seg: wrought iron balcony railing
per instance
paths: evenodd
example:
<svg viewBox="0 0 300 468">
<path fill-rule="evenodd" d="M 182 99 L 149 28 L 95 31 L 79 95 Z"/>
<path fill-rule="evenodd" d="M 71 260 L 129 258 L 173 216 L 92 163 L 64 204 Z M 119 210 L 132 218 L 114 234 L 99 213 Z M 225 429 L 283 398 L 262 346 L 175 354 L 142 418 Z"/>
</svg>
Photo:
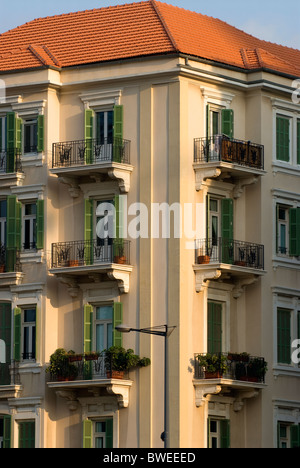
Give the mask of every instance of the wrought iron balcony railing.
<svg viewBox="0 0 300 468">
<path fill-rule="evenodd" d="M 263 270 L 264 268 L 264 246 L 262 245 L 229 239 L 218 238 L 212 239 L 195 240 L 195 264 L 222 263 Z"/>
<path fill-rule="evenodd" d="M 264 383 L 267 370 L 267 363 L 263 357 L 255 357 L 245 353 L 238 354 L 236 353 L 220 353 L 216 354 L 195 354 L 194 358 L 195 366 L 195 379 L 205 379 L 220 378 L 240 381 Z"/>
<path fill-rule="evenodd" d="M 0 274 L 3 273 L 13 272 L 17 273 L 18 272 L 22 272 L 22 267 L 20 259 L 20 251 L 19 249 L 9 248 L 2 244 L 0 244 Z"/>
<path fill-rule="evenodd" d="M 21 155 L 21 151 L 20 149 L 12 148 L 14 149 L 0 150 L 0 174 L 7 173 L 13 173 L 22 172 Z"/>
<path fill-rule="evenodd" d="M 16 385 L 20 384 L 19 363 L 14 360 L 10 362 L 4 363 L 0 363 L 0 386 Z"/>
<path fill-rule="evenodd" d="M 87 266 L 105 263 L 114 263 L 130 265 L 130 241 L 119 239 L 104 239 L 106 240 L 96 239 L 98 240 L 86 241 L 79 241 L 63 242 L 52 244 L 52 268 L 61 268 L 68 267 Z"/>
<path fill-rule="evenodd" d="M 114 138 L 112 139 L 104 139 L 102 142 L 97 139 L 90 139 L 55 143 L 53 144 L 52 161 L 52 168 L 59 168 L 77 166 L 82 166 L 107 162 L 113 162 L 117 163 L 130 164 L 130 141 L 118 138 Z"/>
<path fill-rule="evenodd" d="M 128 370 L 112 375 L 112 366 L 107 364 L 105 357 L 105 353 L 95 353 L 90 353 L 90 356 L 82 355 L 76 355 L 65 358 L 60 364 L 58 369 L 51 373 L 50 371 L 50 382 L 67 381 L 97 380 L 100 379 L 117 378 L 128 379 Z"/>
<path fill-rule="evenodd" d="M 224 135 L 216 135 L 210 138 L 202 138 L 194 139 L 194 162 L 197 163 L 222 162 L 233 163 L 238 165 L 261 170 L 264 170 L 264 146 L 247 141 L 231 139 Z"/>
</svg>

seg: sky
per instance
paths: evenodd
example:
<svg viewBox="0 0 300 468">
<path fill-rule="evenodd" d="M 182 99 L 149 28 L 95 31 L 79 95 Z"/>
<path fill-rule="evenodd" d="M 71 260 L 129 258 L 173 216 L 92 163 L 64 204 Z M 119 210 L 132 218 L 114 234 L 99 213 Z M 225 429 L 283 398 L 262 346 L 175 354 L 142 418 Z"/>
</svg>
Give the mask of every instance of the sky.
<svg viewBox="0 0 300 468">
<path fill-rule="evenodd" d="M 249 1 L 243 0 L 170 0 L 164 0 L 164 2 L 220 19 L 261 39 L 295 48 L 300 49 L 300 0 L 253 0 Z M 44 0 L 0 0 L 1 4 L 0 15 L 0 34 L 36 18 L 56 15 L 66 13 L 134 2 L 131 0 Z"/>
</svg>

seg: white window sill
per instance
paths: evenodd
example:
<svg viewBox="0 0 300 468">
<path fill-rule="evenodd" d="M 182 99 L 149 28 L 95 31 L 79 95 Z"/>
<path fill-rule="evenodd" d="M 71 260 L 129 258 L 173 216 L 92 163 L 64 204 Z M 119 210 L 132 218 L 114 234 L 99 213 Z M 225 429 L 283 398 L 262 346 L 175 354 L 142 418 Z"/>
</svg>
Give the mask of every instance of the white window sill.
<svg viewBox="0 0 300 468">
<path fill-rule="evenodd" d="M 273 368 L 273 374 L 275 378 L 279 376 L 286 376 L 299 377 L 300 375 L 300 368 L 298 365 L 294 364 L 289 365 L 287 364 L 275 364 Z"/>
<path fill-rule="evenodd" d="M 22 167 L 38 166 L 42 166 L 44 161 L 44 153 L 26 153 L 22 155 L 21 159 Z"/>
<path fill-rule="evenodd" d="M 36 373 L 41 373 L 42 368 L 41 364 L 36 362 L 37 361 L 24 360 L 26 361 L 21 361 L 18 368 L 18 372 L 21 374 L 31 373 L 38 374 Z"/>
<path fill-rule="evenodd" d="M 279 266 L 279 267 L 283 267 L 295 269 L 299 269 L 300 267 L 300 257 L 292 257 L 281 255 L 283 256 L 281 256 L 275 255 L 272 260 L 273 262 L 273 267 L 275 268 Z"/>
<path fill-rule="evenodd" d="M 273 162 L 273 173 L 278 173 L 276 172 L 284 173 L 289 175 L 293 175 L 300 176 L 300 166 L 295 164 L 285 162 L 281 162 L 276 160 L 274 161 Z"/>
<path fill-rule="evenodd" d="M 44 259 L 44 251 L 42 250 L 27 250 L 29 251 L 25 251 L 21 252 L 20 257 L 21 262 L 24 263 L 42 263 Z"/>
</svg>

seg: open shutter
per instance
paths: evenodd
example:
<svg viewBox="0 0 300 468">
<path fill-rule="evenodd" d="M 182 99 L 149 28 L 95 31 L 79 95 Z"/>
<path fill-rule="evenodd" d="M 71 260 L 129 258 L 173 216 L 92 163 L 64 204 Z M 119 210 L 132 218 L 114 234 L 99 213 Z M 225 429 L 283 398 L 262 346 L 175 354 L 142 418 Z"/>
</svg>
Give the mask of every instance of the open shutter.
<svg viewBox="0 0 300 468">
<path fill-rule="evenodd" d="M 21 249 L 22 243 L 21 233 L 22 217 L 22 205 L 20 202 L 16 202 L 16 247 L 17 249 Z"/>
<path fill-rule="evenodd" d="M 117 261 L 117 258 L 125 256 L 124 255 L 124 250 L 123 227 L 123 210 L 122 199 L 123 198 L 118 195 L 116 195 L 114 199 L 115 215 L 115 236 L 113 254 L 113 262 Z"/>
<path fill-rule="evenodd" d="M 300 256 L 300 208 L 291 208 L 289 211 L 289 231 L 290 239 L 289 252 L 291 256 Z"/>
<path fill-rule="evenodd" d="M 222 109 L 222 133 L 230 138 L 234 138 L 234 111 L 231 109 Z"/>
<path fill-rule="evenodd" d="M 85 251 L 85 261 L 86 265 L 91 265 L 93 262 L 93 211 L 94 203 L 92 199 L 85 199 L 85 212 L 84 229 Z"/>
<path fill-rule="evenodd" d="M 122 162 L 123 148 L 123 106 L 121 105 L 115 105 L 114 108 L 114 131 L 113 135 L 114 139 L 113 156 L 113 161 L 118 162 Z"/>
<path fill-rule="evenodd" d="M 113 346 L 118 346 L 122 347 L 122 333 L 115 330 L 115 327 L 123 323 L 123 304 L 121 303 L 115 302 L 113 308 Z"/>
<path fill-rule="evenodd" d="M 233 263 L 233 200 L 229 198 L 221 199 L 221 210 L 222 214 L 221 223 L 222 250 L 222 261 L 225 263 Z"/>
<path fill-rule="evenodd" d="M 3 448 L 9 449 L 10 447 L 11 449 L 11 426 L 12 428 L 11 421 L 11 417 L 10 415 L 6 415 L 4 416 L 3 417 Z"/>
<path fill-rule="evenodd" d="M 93 156 L 93 144 L 92 140 L 93 138 L 94 116 L 94 111 L 90 109 L 85 109 L 84 131 L 84 137 L 86 146 L 85 159 L 86 163 L 88 164 L 92 164 L 94 159 Z"/>
<path fill-rule="evenodd" d="M 6 129 L 7 135 L 6 134 L 7 149 L 6 173 L 10 173 L 14 172 L 15 161 L 16 139 L 16 116 L 15 112 L 10 112 L 8 113 L 7 114 L 7 118 L 6 120 L 7 124 Z"/>
<path fill-rule="evenodd" d="M 17 234 L 17 228 L 20 228 L 20 224 L 18 223 L 19 211 L 17 203 L 17 197 L 12 195 L 7 197 L 7 222 L 6 229 L 7 233 L 6 252 L 6 271 L 10 272 L 14 271 L 15 267 L 16 259 L 16 254 L 17 242 L 19 238 Z"/>
<path fill-rule="evenodd" d="M 11 359 L 11 303 L 0 303 L 0 339 L 4 341 L 5 345 L 5 363 L 0 363 L 0 385 L 10 385 L 10 370 L 9 370 Z"/>
<path fill-rule="evenodd" d="M 44 247 L 44 200 L 38 200 L 37 203 L 37 210 L 36 229 L 37 233 L 36 238 L 37 239 L 36 244 L 37 249 L 43 249 Z"/>
<path fill-rule="evenodd" d="M 93 307 L 87 303 L 84 307 L 84 353 L 88 353 L 92 351 L 93 345 L 92 338 L 93 340 Z M 84 363 L 84 377 L 86 381 L 92 379 L 93 368 L 92 367 L 92 362 L 88 361 Z"/>
<path fill-rule="evenodd" d="M 221 437 L 220 444 L 222 449 L 226 449 L 230 448 L 230 421 L 228 420 L 221 420 L 220 423 L 220 427 Z"/>
<path fill-rule="evenodd" d="M 113 419 L 108 419 L 104 422 L 106 422 L 106 426 L 105 424 L 106 430 L 106 444 L 105 448 L 113 448 Z"/>
<path fill-rule="evenodd" d="M 211 136 L 211 126 L 210 111 L 210 107 L 208 103 L 206 106 L 206 139 L 208 140 Z"/>
<path fill-rule="evenodd" d="M 89 449 L 93 447 L 92 439 L 93 429 L 93 423 L 91 420 L 87 419 L 83 421 L 83 448 L 89 448 Z"/>
<path fill-rule="evenodd" d="M 21 360 L 21 309 L 17 307 L 14 310 L 14 358 L 17 362 Z"/>
<path fill-rule="evenodd" d="M 20 151 L 22 150 L 22 119 L 20 118 L 16 118 L 16 143 L 15 147 Z"/>
<path fill-rule="evenodd" d="M 43 152 L 44 150 L 44 115 L 40 115 L 38 116 L 37 127 L 37 151 L 39 152 Z"/>
</svg>

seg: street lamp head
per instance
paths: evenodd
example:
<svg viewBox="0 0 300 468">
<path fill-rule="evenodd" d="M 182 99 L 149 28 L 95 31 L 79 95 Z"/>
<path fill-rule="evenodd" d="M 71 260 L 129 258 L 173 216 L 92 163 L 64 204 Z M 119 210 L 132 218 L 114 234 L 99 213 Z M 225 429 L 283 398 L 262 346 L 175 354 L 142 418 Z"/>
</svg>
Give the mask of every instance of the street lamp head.
<svg viewBox="0 0 300 468">
<path fill-rule="evenodd" d="M 117 326 L 116 325 L 115 330 L 117 330 L 119 332 L 124 333 L 128 333 L 133 329 L 124 324 L 121 324 Z"/>
</svg>

